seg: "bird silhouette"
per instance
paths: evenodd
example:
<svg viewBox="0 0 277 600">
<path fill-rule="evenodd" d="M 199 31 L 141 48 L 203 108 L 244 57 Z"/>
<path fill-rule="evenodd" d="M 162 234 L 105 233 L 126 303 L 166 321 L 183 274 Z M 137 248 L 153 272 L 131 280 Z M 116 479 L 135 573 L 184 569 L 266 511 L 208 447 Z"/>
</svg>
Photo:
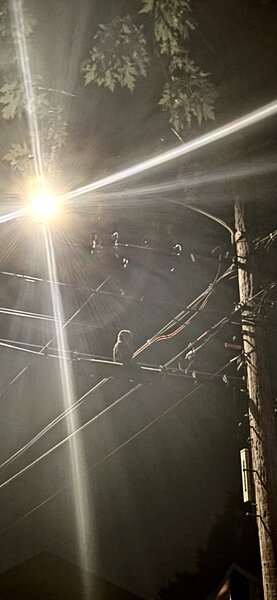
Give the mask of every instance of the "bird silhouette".
<svg viewBox="0 0 277 600">
<path fill-rule="evenodd" d="M 126 364 L 130 363 L 132 359 L 134 351 L 134 347 L 133 336 L 130 330 L 121 330 L 118 334 L 116 343 L 113 349 L 113 361 L 118 362 L 122 362 L 120 363 Z"/>
</svg>

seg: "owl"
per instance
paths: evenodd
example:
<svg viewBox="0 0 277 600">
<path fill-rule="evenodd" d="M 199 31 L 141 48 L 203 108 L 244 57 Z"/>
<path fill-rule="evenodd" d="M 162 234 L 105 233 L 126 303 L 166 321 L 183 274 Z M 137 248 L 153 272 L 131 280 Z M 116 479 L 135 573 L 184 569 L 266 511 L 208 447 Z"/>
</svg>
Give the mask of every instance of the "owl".
<svg viewBox="0 0 277 600">
<path fill-rule="evenodd" d="M 121 330 L 118 334 L 116 343 L 113 349 L 113 362 L 120 362 L 124 364 L 130 363 L 132 359 L 134 351 L 134 346 L 133 337 L 132 333 L 128 330 Z"/>
</svg>

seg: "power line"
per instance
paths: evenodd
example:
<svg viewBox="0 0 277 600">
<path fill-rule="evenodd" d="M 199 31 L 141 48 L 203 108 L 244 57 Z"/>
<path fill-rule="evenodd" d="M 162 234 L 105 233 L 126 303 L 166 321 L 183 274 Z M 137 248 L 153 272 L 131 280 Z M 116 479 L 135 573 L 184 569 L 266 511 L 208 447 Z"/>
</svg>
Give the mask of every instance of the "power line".
<svg viewBox="0 0 277 600">
<path fill-rule="evenodd" d="M 195 355 L 197 351 L 203 348 L 226 324 L 230 322 L 234 315 L 245 308 L 245 305 L 238 304 L 235 308 L 230 314 L 219 321 L 199 336 L 198 336 L 194 342 L 190 342 L 179 354 L 167 362 L 165 366 L 168 366 L 183 355 L 186 351 L 194 355 Z M 248 299 L 248 302 L 252 301 L 272 289 L 277 285 L 277 281 L 271 283 Z M 199 346 L 195 348 L 195 345 L 206 336 L 208 336 Z"/>
<path fill-rule="evenodd" d="M 83 425 L 40 456 L 1 484 L 0 488 L 15 480 L 18 477 L 51 453 L 57 449 L 73 436 L 81 431 L 90 424 L 99 418 L 104 414 L 109 411 L 120 402 L 142 386 L 142 384 L 138 384 L 125 394 L 119 398 L 108 407 L 104 409 Z M 133 436 L 123 444 L 124 445 L 139 435 L 155 423 L 174 408 L 198 389 L 202 388 L 206 382 L 199 384 L 190 392 L 184 397 L 178 401 L 171 407 L 165 411 L 136 434 Z M 226 368 L 226 365 L 223 367 L 209 377 L 208 381 L 216 376 Z M 103 385 L 109 379 L 104 379 L 97 384 L 97 386 Z M 85 394 L 86 398 L 95 389 L 93 388 Z M 227 366 L 232 362 L 238 358 L 236 357 L 227 362 Z M 111 453 L 114 453 L 123 446 L 121 445 Z M 57 419 L 59 420 L 65 416 L 61 414 Z M 83 401 L 84 397 L 83 397 L 78 401 Z M 49 428 L 51 428 L 53 424 L 49 424 Z M 272 289 L 273 284 L 269 285 Z M 41 436 L 42 432 L 37 435 Z M 72 410 L 71 406 L 68 410 Z M 30 443 L 34 443 L 32 439 Z M 18 451 L 20 454 L 22 449 Z M 109 454 L 105 459 L 112 454 Z"/>
<path fill-rule="evenodd" d="M 36 320 L 42 320 L 44 321 L 55 322 L 55 318 L 51 315 L 46 315 L 38 313 L 33 312 L 14 309 L 7 307 L 0 307 L 0 314 L 10 316 L 24 318 L 28 318 Z"/>
<path fill-rule="evenodd" d="M 217 279 L 195 300 L 184 310 L 171 321 L 157 334 L 145 343 L 140 349 L 135 352 L 134 357 L 154 343 L 158 341 L 172 337 L 183 330 L 186 325 L 188 325 L 192 318 L 198 314 L 206 304 L 207 299 L 204 299 L 204 304 L 202 303 L 199 309 L 197 308 L 197 304 L 202 297 L 206 294 L 209 296 L 214 285 L 230 274 L 234 268 L 232 264 L 223 275 Z M 195 342 L 191 343 L 174 358 L 169 362 L 167 366 L 182 355 L 188 350 L 194 353 L 205 345 L 234 315 L 237 309 L 230 314 L 230 316 L 222 319 L 208 330 L 199 336 Z M 33 355 L 42 354 L 49 346 L 56 337 L 55 335 L 50 341 L 37 352 L 27 349 L 19 348 L 7 343 L 0 342 L 1 346 L 17 350 L 21 350 Z M 73 315 L 63 324 L 63 328 L 67 326 L 90 300 L 93 296 L 107 281 L 110 277 L 110 276 L 103 281 L 97 289 L 92 291 L 88 299 L 86 299 Z M 172 325 L 177 323 L 188 315 L 189 312 L 193 312 L 192 317 L 178 328 L 175 332 L 171 332 L 168 336 L 164 335 Z M 4 391 L 0 394 L 0 398 L 3 397 L 10 385 L 11 385 L 24 373 L 28 370 L 32 363 L 30 363 L 25 367 L 9 382 Z M 210 332 L 210 336 L 196 349 L 191 347 Z M 31 315 L 35 315 L 39 318 L 43 318 L 45 316 L 34 313 L 28 313 Z M 45 317 L 51 320 L 55 317 Z M 55 355 L 49 355 L 52 357 L 57 358 Z M 269 288 L 273 287 L 271 283 Z M 212 330 L 216 328 L 216 332 Z M 14 311 L 17 312 L 24 312 L 22 311 Z M 260 291 L 256 296 L 260 294 Z"/>
<path fill-rule="evenodd" d="M 23 310 L 13 309 L 9 307 L 0 307 L 0 315 L 6 316 L 10 316 L 16 318 L 27 318 L 32 320 L 36 320 L 49 322 L 54 324 L 56 321 L 54 315 L 47 315 Z M 74 322 L 72 325 L 81 327 L 86 323 L 78 322 Z M 66 322 L 64 320 L 63 324 Z"/>
<path fill-rule="evenodd" d="M 90 356 L 90 357 L 81 356 L 77 351 L 67 356 L 60 354 L 50 354 L 52 353 L 42 354 L 41 352 L 10 344 L 5 343 L 0 340 L 0 347 L 3 347 L 30 354 L 46 359 L 51 358 L 64 361 L 68 361 L 76 363 L 86 362 L 91 368 L 96 370 L 98 375 L 102 371 L 108 375 L 108 379 L 126 379 L 130 381 L 141 380 L 141 383 L 154 383 L 157 378 L 168 378 L 191 379 L 192 375 L 183 372 L 179 369 L 169 369 L 159 365 L 137 363 L 135 364 L 125 365 L 119 362 L 115 362 L 111 358 Z M 75 402 L 69 410 L 71 413 L 71 408 L 77 404 Z"/>
<path fill-rule="evenodd" d="M 9 464 L 31 447 L 31 446 L 69 414 L 83 403 L 84 399 L 88 397 L 92 392 L 97 390 L 109 380 L 109 378 L 104 378 L 84 395 L 64 411 L 44 428 L 24 446 L 16 452 L 8 459 L 2 463 L 1 468 Z M 180 313 L 173 319 L 171 320 L 156 333 L 147 343 L 143 345 L 134 353 L 134 357 L 141 352 L 142 352 L 149 347 L 151 340 L 157 339 L 160 335 L 164 334 L 174 325 L 187 316 L 188 312 L 193 307 L 197 306 L 199 302 L 204 300 L 210 296 L 212 290 L 217 282 L 227 275 L 229 271 L 229 269 L 219 278 L 220 263 L 217 272 L 213 281 L 195 300 L 190 303 L 189 307 Z M 38 351 L 30 350 L 29 352 L 40 356 L 45 349 L 45 346 Z M 7 342 L 1 342 L 0 345 L 5 345 L 7 348 Z M 22 348 L 13 346 L 14 349 L 20 350 Z M 194 315 L 198 314 L 199 309 L 195 309 L 198 311 Z M 139 384 L 140 387 L 143 384 Z"/>
<path fill-rule="evenodd" d="M 36 349 L 34 353 L 47 358 L 49 357 L 60 358 L 60 356 L 55 354 L 50 354 L 51 352 L 56 353 L 60 353 L 59 348 L 49 346 L 47 350 L 43 354 L 43 347 L 41 344 L 37 344 L 26 342 L 19 340 L 13 340 L 6 338 L 0 338 L 0 344 L 7 344 L 9 348 L 10 346 L 15 348 L 14 349 L 19 351 L 23 348 L 32 349 Z M 108 358 L 97 355 L 94 355 L 90 353 L 80 352 L 73 349 L 65 349 L 64 352 L 66 358 L 73 360 L 77 357 L 80 359 L 86 358 L 87 359 L 92 358 L 90 359 L 108 360 Z"/>
<path fill-rule="evenodd" d="M 94 292 L 91 292 L 90 294 L 84 301 L 80 306 L 62 326 L 62 330 L 69 325 L 81 311 L 90 301 L 94 295 Z M 33 360 L 31 362 L 18 372 L 16 376 L 11 380 L 9 381 L 4 390 L 0 393 L 0 398 L 2 398 L 12 385 L 16 381 L 25 373 L 26 373 L 32 364 Z M 56 334 L 42 347 L 41 353 L 45 351 L 56 338 Z M 107 283 L 111 277 L 109 274 L 102 282 L 98 287 L 97 290 Z"/>
<path fill-rule="evenodd" d="M 192 310 L 194 306 L 209 290 L 210 285 L 195 301 L 194 301 L 189 305 L 185 311 L 182 311 L 172 320 L 155 335 L 163 334 L 175 324 L 187 315 L 188 311 Z M 0 398 L 2 398 L 10 387 L 16 381 L 28 370 L 32 363 L 31 362 L 18 372 L 16 376 L 7 384 L 5 388 L 0 395 Z M 93 290 L 90 295 L 64 324 L 63 327 L 64 328 L 79 314 L 84 307 L 91 299 L 95 293 Z M 47 343 L 47 344 L 42 347 L 40 351 L 41 355 L 47 349 L 56 337 L 55 334 Z M 96 291 L 100 290 L 103 285 L 109 280 L 111 276 L 108 276 L 98 287 Z M 150 339 L 145 345 L 144 345 L 143 349 L 149 345 Z M 155 336 L 151 339 L 153 339 L 157 336 Z"/>
<path fill-rule="evenodd" d="M 82 353 L 72 350 L 67 350 L 68 356 L 61 356 L 60 352 L 58 348 L 47 348 L 51 351 L 59 354 L 52 354 L 48 352 L 44 354 L 45 347 L 39 345 L 20 342 L 0 338 L 0 346 L 10 349 L 12 349 L 38 356 L 72 361 L 72 359 L 98 364 L 108 364 L 109 359 L 97 356 L 87 353 Z M 194 342 L 190 342 L 181 352 L 169 361 L 163 366 L 167 367 L 181 356 L 188 351 L 194 354 L 210 341 L 222 328 L 226 324 L 229 322 L 239 309 L 241 310 L 243 307 L 237 306 L 230 314 L 217 322 L 199 336 L 198 336 Z M 200 306 L 193 315 L 178 328 L 169 334 L 158 334 L 151 339 L 134 353 L 134 358 L 145 349 L 149 348 L 154 342 L 170 339 L 182 331 L 200 311 L 204 309 L 212 290 L 210 290 L 202 302 Z M 258 297 L 262 294 L 262 302 L 267 292 L 267 287 L 254 295 L 250 300 Z M 207 334 L 209 336 L 195 349 L 195 344 L 203 339 Z M 40 350 L 33 350 L 29 348 L 23 347 L 24 345 L 38 348 Z M 268 286 L 271 290 L 277 284 L 274 282 Z M 148 364 L 143 366 L 148 369 Z"/>
<path fill-rule="evenodd" d="M 93 393 L 97 391 L 108 381 L 118 377 L 118 370 L 124 370 L 125 379 L 132 380 L 143 378 L 143 381 L 139 383 L 141 387 L 145 382 L 155 383 L 154 375 L 164 379 L 165 377 L 174 378 L 181 380 L 194 380 L 200 378 L 209 378 L 212 374 L 208 372 L 194 371 L 194 374 L 186 374 L 177 369 L 164 369 L 163 367 L 144 365 L 139 364 L 134 367 L 126 367 L 110 361 L 104 361 L 89 359 L 81 359 L 78 360 L 83 360 L 97 366 L 102 365 L 107 369 L 109 366 L 112 370 L 110 375 L 99 382 L 69 407 L 54 419 L 26 444 L 7 459 L 0 464 L 0 470 L 9 465 L 20 456 L 28 450 L 40 439 L 54 427 L 58 424 L 71 413 L 81 406 L 86 399 Z M 231 377 L 230 380 L 240 380 L 236 377 Z M 54 357 L 59 359 L 62 357 L 56 356 Z M 145 375 L 147 375 L 146 381 L 144 381 Z"/>
<path fill-rule="evenodd" d="M 261 246 L 267 253 L 270 247 L 277 238 L 277 229 L 276 229 L 272 232 L 271 232 L 263 238 L 257 238 L 252 242 L 255 248 L 256 249 L 257 249 Z"/>
<path fill-rule="evenodd" d="M 140 304 L 158 305 L 168 307 L 182 307 L 183 303 L 169 302 L 165 302 L 156 297 L 134 296 L 127 293 L 124 290 L 120 293 L 91 288 L 90 286 L 78 286 L 66 282 L 54 281 L 47 279 L 37 277 L 30 275 L 10 272 L 0 271 L 0 275 L 8 276 L 18 278 L 30 283 L 54 284 L 74 291 L 83 292 L 88 291 L 96 295 L 104 296 L 118 299 L 121 301 L 134 302 Z M 16 311 L 23 314 L 19 314 L 14 316 L 26 316 L 37 315 L 32 318 L 45 317 L 45 320 L 49 319 L 54 321 L 54 316 L 42 315 L 35 313 L 29 313 L 26 311 Z M 14 309 L 6 308 L 0 309 L 0 311 L 10 311 Z"/>
<path fill-rule="evenodd" d="M 178 204 L 179 205 L 189 209 L 203 215 L 216 222 L 225 228 L 229 232 L 231 236 L 231 240 L 233 240 L 234 236 L 234 232 L 230 226 L 224 221 L 218 217 L 215 216 L 197 207 L 182 203 L 181 201 L 175 200 L 170 200 L 170 203 Z"/>
<path fill-rule="evenodd" d="M 146 425 L 140 429 L 126 440 L 91 466 L 88 470 L 89 471 L 99 466 L 114 455 L 120 450 L 126 446 L 175 409 L 188 398 L 201 389 L 216 377 L 226 370 L 230 364 L 236 361 L 241 356 L 239 355 L 230 360 L 222 367 L 214 373 L 210 375 L 209 379 L 202 383 L 198 384 L 184 396 L 153 419 Z M 117 404 L 122 401 L 135 391 L 141 387 L 140 383 L 119 398 L 108 407 L 99 413 L 79 428 L 34 461 L 0 485 L 0 489 L 10 483 L 60 446 L 73 436 L 81 431 Z M 67 484 L 31 510 L 1 532 L 1 536 L 7 531 L 40 508 L 45 505 L 51 500 L 73 484 Z"/>
<path fill-rule="evenodd" d="M 57 424 L 63 419 L 73 410 L 77 409 L 89 395 L 98 389 L 107 382 L 110 378 L 105 378 L 99 382 L 92 388 L 83 396 L 79 399 L 70 407 L 50 423 L 29 442 L 3 463 L 0 467 L 1 468 L 12 462 L 19 456 L 27 450 L 53 427 Z M 127 395 L 129 395 L 142 386 L 141 382 L 128 391 Z M 115 401 L 112 405 L 100 413 L 99 412 L 99 416 L 105 413 L 105 410 L 109 410 L 119 402 Z M 58 448 L 63 442 L 59 442 L 54 448 Z M 28 464 L 20 473 L 25 472 L 26 467 L 28 470 Z M 120 401 L 127 396 L 125 394 L 124 397 L 119 399 Z M 206 289 L 210 290 L 210 286 Z M 49 455 L 46 452 L 45 456 Z M 215 278 L 214 283 L 217 282 Z M 201 293 L 201 298 L 203 295 Z"/>
<path fill-rule="evenodd" d="M 128 396 L 132 392 L 142 386 L 139 383 L 136 387 L 119 398 L 88 421 L 82 425 L 56 444 L 51 448 L 38 457 L 33 461 L 24 467 L 19 471 L 0 484 L 0 489 L 1 489 L 16 479 L 20 476 L 60 447 L 68 441 L 78 433 L 82 431 L 89 425 L 97 420 L 104 414 L 108 412 L 115 406 Z M 89 394 L 91 390 L 86 393 Z"/>
<path fill-rule="evenodd" d="M 169 339 L 182 331 L 191 321 L 206 305 L 207 301 L 214 289 L 217 284 L 224 279 L 233 272 L 233 265 L 226 270 L 220 278 L 219 275 L 220 263 L 219 268 L 216 275 L 214 280 L 199 297 L 192 301 L 192 302 L 187 308 L 176 316 L 171 322 L 170 326 L 163 328 L 159 333 L 154 336 L 149 340 L 139 349 L 134 353 L 134 358 L 138 355 L 143 351 L 148 348 L 153 344 L 164 339 Z M 194 309 L 194 314 L 184 323 L 176 330 L 172 332 L 166 336 L 167 331 L 174 325 L 174 326 L 189 315 L 192 308 Z M 198 306 L 201 301 L 200 307 Z"/>
<path fill-rule="evenodd" d="M 73 284 L 67 282 L 55 281 L 46 278 L 38 277 L 32 275 L 10 272 L 4 271 L 0 271 L 0 275 L 5 276 L 17 278 L 25 281 L 29 283 L 42 284 L 54 284 L 58 286 L 68 288 L 73 290 L 82 292 L 87 291 L 96 294 L 115 297 L 122 298 L 122 295 L 117 293 L 100 290 L 99 287 L 95 289 L 88 286 L 77 286 Z M 128 296 L 127 294 L 123 297 L 132 300 L 140 300 L 139 298 L 132 296 Z"/>
<path fill-rule="evenodd" d="M 188 308 L 183 311 L 167 324 L 154 336 L 147 343 L 143 345 L 134 353 L 134 357 L 148 348 L 150 344 L 157 340 L 170 329 L 171 329 L 172 325 L 186 317 L 191 307 L 196 307 L 201 300 L 200 308 L 196 308 L 196 311 L 190 319 L 185 322 L 178 330 L 182 330 L 189 323 L 192 318 L 198 314 L 204 302 L 205 305 L 215 286 L 220 281 L 221 281 L 229 274 L 232 267 L 228 269 L 219 278 L 220 268 L 220 263 L 218 269 L 218 270 L 212 283 L 190 304 Z M 110 378 L 104 378 L 71 406 L 62 413 L 50 423 L 25 445 L 15 453 L 0 466 L 0 468 L 9 464 L 31 447 L 31 446 L 69 414 L 83 403 L 84 399 L 94 391 L 107 382 Z M 38 355 L 42 355 L 42 348 L 39 352 L 30 350 L 29 352 Z M 143 386 L 140 382 L 139 387 Z M 14 348 L 19 350 L 22 348 Z M 137 389 L 136 385 L 133 389 Z"/>
<path fill-rule="evenodd" d="M 7 459 L 0 465 L 0 469 L 1 469 L 10 464 L 29 449 L 56 425 L 62 421 L 66 416 L 78 408 L 87 398 L 91 393 L 96 391 L 109 380 L 106 378 L 99 382 L 92 388 L 76 401 L 73 405 L 69 407 L 54 419 L 26 444 Z"/>
<path fill-rule="evenodd" d="M 46 353 L 45 346 L 14 341 L 0 338 L 0 347 L 16 350 L 20 352 L 28 353 L 34 356 L 39 356 L 43 358 L 54 358 L 72 361 L 73 358 L 77 360 L 88 360 L 95 359 L 101 361 L 101 358 L 93 355 L 87 354 L 87 358 L 80 358 L 81 353 L 71 350 L 64 350 L 69 356 L 61 355 L 59 348 L 51 348 L 49 346 Z M 171 333 L 158 336 L 153 339 L 151 345 L 155 342 L 173 338 L 182 331 L 205 306 L 211 293 L 210 291 L 202 302 L 199 308 L 192 315 L 188 320 Z M 140 353 L 140 349 L 135 352 L 134 356 L 136 356 Z M 59 354 L 50 354 L 50 350 Z M 147 349 L 150 345 L 148 342 Z M 103 358 L 102 362 L 107 359 Z M 37 350 L 31 349 L 35 347 Z"/>
</svg>

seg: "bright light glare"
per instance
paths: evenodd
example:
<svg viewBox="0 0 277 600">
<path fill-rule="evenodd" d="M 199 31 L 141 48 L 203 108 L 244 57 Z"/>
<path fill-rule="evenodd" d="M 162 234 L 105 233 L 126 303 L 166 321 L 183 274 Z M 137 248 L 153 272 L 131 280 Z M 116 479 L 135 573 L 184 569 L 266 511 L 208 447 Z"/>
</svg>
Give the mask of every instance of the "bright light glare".
<svg viewBox="0 0 277 600">
<path fill-rule="evenodd" d="M 30 208 L 31 214 L 38 219 L 46 221 L 56 216 L 58 211 L 58 201 L 56 197 L 51 195 L 46 192 L 41 192 L 35 195 L 31 201 Z"/>
<path fill-rule="evenodd" d="M 65 194 L 63 200 L 70 200 L 112 184 L 116 183 L 144 172 L 185 155 L 217 141 L 232 135 L 276 114 L 277 112 L 277 99 L 272 102 L 262 107 L 212 131 L 165 152 L 137 164 L 93 182 Z"/>
</svg>

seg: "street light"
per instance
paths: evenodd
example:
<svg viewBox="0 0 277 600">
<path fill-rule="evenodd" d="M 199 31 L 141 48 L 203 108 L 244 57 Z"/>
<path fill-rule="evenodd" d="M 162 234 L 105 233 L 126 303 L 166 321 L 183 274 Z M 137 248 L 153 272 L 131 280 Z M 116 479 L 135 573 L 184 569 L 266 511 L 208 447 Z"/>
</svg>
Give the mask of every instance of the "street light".
<svg viewBox="0 0 277 600">
<path fill-rule="evenodd" d="M 32 197 L 30 204 L 30 209 L 31 215 L 38 219 L 38 220 L 47 221 L 52 218 L 56 216 L 59 208 L 59 206 L 57 198 L 46 191 L 41 191 Z"/>
<path fill-rule="evenodd" d="M 47 222 L 56 217 L 59 211 L 59 206 L 60 202 L 58 197 L 46 183 L 43 178 L 33 177 L 27 177 L 25 191 L 27 202 L 27 210 L 31 218 L 43 222 Z"/>
</svg>

